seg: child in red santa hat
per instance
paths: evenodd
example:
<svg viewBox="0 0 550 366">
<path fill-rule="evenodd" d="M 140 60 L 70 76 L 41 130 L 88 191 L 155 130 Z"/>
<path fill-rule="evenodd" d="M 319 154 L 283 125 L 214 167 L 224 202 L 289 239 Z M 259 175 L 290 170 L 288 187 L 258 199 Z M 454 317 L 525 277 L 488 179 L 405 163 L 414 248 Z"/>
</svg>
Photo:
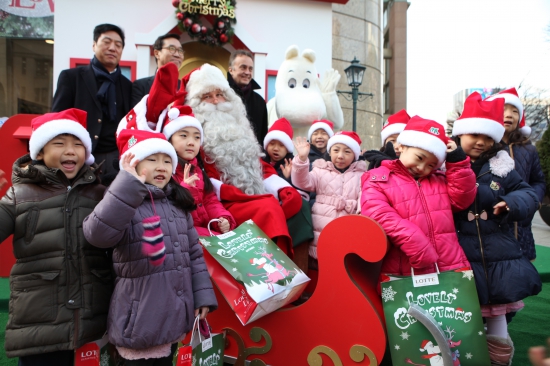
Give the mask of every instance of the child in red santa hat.
<svg viewBox="0 0 550 366">
<path fill-rule="evenodd" d="M 356 213 L 358 212 L 358 201 L 360 193 L 360 177 L 366 170 L 366 163 L 359 160 L 361 140 L 355 132 L 343 131 L 337 133 L 330 138 L 327 145 L 328 155 L 326 159 L 318 159 L 313 164 L 313 168 L 310 172 L 308 157 L 310 150 L 310 145 L 305 138 L 297 137 L 294 145 L 298 155 L 294 157 L 292 164 L 292 170 L 291 174 L 293 183 L 299 188 L 307 191 L 316 192 L 316 200 L 312 208 L 312 216 L 314 231 L 314 239 L 309 248 L 310 264 L 310 269 L 317 270 L 317 242 L 322 229 L 330 222 L 336 218 Z"/>
<path fill-rule="evenodd" d="M 230 212 L 225 209 L 217 197 L 212 184 L 205 170 L 201 155 L 199 154 L 204 134 L 201 124 L 193 115 L 190 106 L 173 106 L 168 112 L 164 125 L 163 132 L 166 137 L 173 146 L 178 156 L 178 163 L 173 179 L 190 191 L 194 198 L 197 208 L 192 213 L 194 225 L 200 236 L 207 236 L 211 233 L 215 235 L 228 232 L 236 227 L 236 223 Z M 209 222 L 213 230 L 209 231 Z"/>
<path fill-rule="evenodd" d="M 401 146 L 401 155 L 397 160 L 383 160 L 380 167 L 368 171 L 362 178 L 361 213 L 377 221 L 385 231 L 391 246 L 382 263 L 381 275 L 410 275 L 413 267 L 415 273 L 426 273 L 437 272 L 436 264 L 441 272 L 470 265 L 458 241 L 453 221 L 453 212 L 465 209 L 473 202 L 476 190 L 475 176 L 470 167 L 470 161 L 462 149 L 446 137 L 444 127 L 436 122 L 415 115 L 408 122 L 404 130 L 399 135 L 397 141 Z M 446 171 L 437 170 L 446 159 Z"/>
<path fill-rule="evenodd" d="M 538 153 L 536 148 L 529 139 L 531 128 L 526 125 L 524 107 L 515 88 L 510 88 L 487 98 L 489 100 L 504 99 L 504 127 L 505 131 L 501 142 L 514 160 L 515 164 L 515 169 L 520 175 L 523 180 L 534 188 L 541 204 L 546 192 L 546 184 L 544 174 L 541 167 Z M 522 249 L 530 260 L 534 260 L 536 257 L 534 238 L 532 232 L 531 225 L 534 215 L 531 215 L 515 222 L 511 229 L 514 235 L 522 245 Z"/>
<path fill-rule="evenodd" d="M 103 199 L 83 222 L 84 237 L 93 245 L 102 248 L 113 248 L 114 271 L 117 277 L 115 288 L 107 322 L 109 341 L 114 344 L 127 365 L 147 365 L 170 364 L 178 344 L 192 328 L 194 318 L 199 315 L 202 320 L 208 312 L 217 308 L 217 303 L 191 214 L 195 207 L 194 200 L 190 193 L 173 180 L 177 164 L 177 153 L 163 134 L 150 131 L 124 129 L 118 134 L 117 141 L 120 154 L 120 172 L 108 189 Z"/>
</svg>

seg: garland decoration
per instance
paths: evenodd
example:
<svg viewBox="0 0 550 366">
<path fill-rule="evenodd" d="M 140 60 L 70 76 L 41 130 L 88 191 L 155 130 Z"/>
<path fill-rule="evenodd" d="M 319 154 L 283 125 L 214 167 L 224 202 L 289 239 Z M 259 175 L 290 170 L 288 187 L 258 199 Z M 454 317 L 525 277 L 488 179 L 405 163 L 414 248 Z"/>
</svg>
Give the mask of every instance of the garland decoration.
<svg viewBox="0 0 550 366">
<path fill-rule="evenodd" d="M 236 23 L 235 10 L 236 0 L 172 0 L 172 4 L 176 9 L 175 13 L 178 20 L 178 28 L 183 32 L 187 32 L 192 39 L 196 39 L 200 42 L 212 46 L 223 46 L 225 43 L 230 42 L 234 32 L 232 24 Z M 212 25 L 212 27 L 207 27 L 201 24 L 200 16 L 204 16 Z"/>
</svg>

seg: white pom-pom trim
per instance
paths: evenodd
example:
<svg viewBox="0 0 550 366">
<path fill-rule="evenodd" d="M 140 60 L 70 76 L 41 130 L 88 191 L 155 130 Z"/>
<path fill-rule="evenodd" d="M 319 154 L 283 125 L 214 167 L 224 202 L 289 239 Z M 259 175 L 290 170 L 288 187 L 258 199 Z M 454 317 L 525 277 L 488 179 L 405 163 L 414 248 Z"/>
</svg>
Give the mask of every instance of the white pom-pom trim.
<svg viewBox="0 0 550 366">
<path fill-rule="evenodd" d="M 168 112 L 168 116 L 170 120 L 173 120 L 179 117 L 180 113 L 179 109 L 175 108 L 171 108 Z"/>
</svg>

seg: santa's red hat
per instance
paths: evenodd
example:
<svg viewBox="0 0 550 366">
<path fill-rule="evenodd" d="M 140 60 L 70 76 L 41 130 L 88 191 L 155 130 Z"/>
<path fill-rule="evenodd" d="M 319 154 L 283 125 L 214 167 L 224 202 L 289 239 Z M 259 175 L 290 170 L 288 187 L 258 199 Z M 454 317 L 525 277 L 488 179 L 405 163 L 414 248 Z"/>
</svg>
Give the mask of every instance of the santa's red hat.
<svg viewBox="0 0 550 366">
<path fill-rule="evenodd" d="M 504 99 L 505 103 L 503 104 L 510 104 L 516 107 L 519 112 L 519 116 L 523 115 L 524 108 L 520 98 L 517 92 L 516 88 L 512 87 L 512 88 L 507 89 L 500 92 L 491 96 L 485 100 L 490 101 L 497 99 Z"/>
<path fill-rule="evenodd" d="M 360 146 L 362 142 L 359 136 L 355 132 L 349 131 L 340 131 L 333 136 L 329 139 L 327 147 L 327 151 L 330 152 L 331 147 L 335 144 L 340 143 L 345 145 L 349 147 L 353 151 L 355 156 L 355 160 L 358 160 L 361 152 Z"/>
<path fill-rule="evenodd" d="M 294 149 L 293 140 L 293 132 L 292 127 L 289 121 L 285 118 L 280 118 L 273 124 L 266 135 L 264 139 L 263 144 L 264 149 L 267 149 L 268 144 L 273 140 L 277 140 L 281 142 L 286 148 L 288 152 L 293 153 Z"/>
<path fill-rule="evenodd" d="M 384 124 L 381 133 L 381 140 L 383 145 L 388 137 L 395 134 L 400 134 L 404 129 L 407 123 L 411 118 L 408 114 L 404 108 L 398 112 L 388 117 L 388 118 Z"/>
<path fill-rule="evenodd" d="M 314 132 L 319 129 L 323 130 L 328 134 L 329 138 L 333 136 L 334 135 L 334 131 L 333 130 L 334 126 L 333 122 L 330 121 L 325 119 L 320 120 L 314 121 L 308 131 L 308 141 L 311 141 L 311 137 Z"/>
<path fill-rule="evenodd" d="M 182 79 L 182 81 L 185 85 L 185 89 L 187 93 L 186 100 L 188 101 L 194 98 L 199 98 L 204 94 L 219 89 L 224 93 L 228 91 L 230 88 L 228 81 L 220 69 L 209 64 L 203 64 L 201 67 L 193 70 Z"/>
<path fill-rule="evenodd" d="M 203 131 L 201 123 L 194 117 L 191 107 L 187 106 L 173 106 L 168 112 L 164 124 L 163 132 L 167 139 L 170 140 L 171 136 L 178 131 L 186 127 L 193 127 L 199 130 L 200 134 L 200 142 L 202 146 L 203 140 Z"/>
<path fill-rule="evenodd" d="M 439 123 L 435 121 L 423 118 L 419 116 L 413 116 L 408 122 L 404 130 L 398 135 L 397 142 L 405 146 L 419 148 L 434 154 L 438 160 L 438 168 L 443 163 L 446 157 L 447 144 L 449 139 L 446 137 L 444 127 Z"/>
<path fill-rule="evenodd" d="M 160 67 L 157 71 L 152 85 L 149 94 L 145 95 L 122 119 L 119 124 L 117 130 L 117 135 L 124 129 L 128 129 L 145 130 L 153 132 L 162 132 L 163 124 L 166 115 L 169 109 L 168 107 L 176 98 L 176 92 L 179 75 L 178 67 L 171 62 Z"/>
<path fill-rule="evenodd" d="M 178 161 L 176 152 L 173 146 L 169 143 L 164 134 L 141 130 L 133 130 L 125 129 L 120 132 L 117 138 L 117 144 L 120 155 L 120 168 L 122 171 L 122 161 L 125 155 L 131 153 L 135 155 L 132 161 L 132 163 L 137 160 L 141 161 L 152 154 L 163 153 L 169 155 L 172 161 L 173 175 L 175 172 Z"/>
<path fill-rule="evenodd" d="M 503 98 L 497 98 L 490 101 L 488 99 L 484 101 L 479 93 L 475 92 L 468 96 L 464 104 L 464 108 L 461 115 L 454 123 L 452 133 L 453 136 L 459 136 L 465 134 L 483 134 L 489 136 L 496 142 L 500 142 L 505 132 L 503 123 L 504 107 L 505 102 Z"/>
<path fill-rule="evenodd" d="M 91 152 L 92 148 L 92 144 L 90 136 L 87 130 L 87 112 L 76 108 L 71 108 L 60 112 L 48 113 L 35 118 L 31 122 L 32 132 L 29 143 L 30 155 L 32 159 L 36 159 L 38 154 L 49 141 L 61 134 L 70 134 L 80 139 L 84 146 L 86 153 L 85 157 L 86 159 L 85 164 L 90 165 L 94 163 L 94 158 Z"/>
</svg>

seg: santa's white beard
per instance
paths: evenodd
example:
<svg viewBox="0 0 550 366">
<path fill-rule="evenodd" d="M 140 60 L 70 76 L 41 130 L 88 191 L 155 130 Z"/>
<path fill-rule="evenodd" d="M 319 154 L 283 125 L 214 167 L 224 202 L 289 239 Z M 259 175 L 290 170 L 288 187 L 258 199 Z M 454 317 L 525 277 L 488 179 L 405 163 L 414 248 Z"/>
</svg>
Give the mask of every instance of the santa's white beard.
<svg viewBox="0 0 550 366">
<path fill-rule="evenodd" d="M 207 156 L 207 163 L 213 163 L 220 174 L 220 178 L 223 183 L 232 185 L 249 195 L 266 193 L 263 184 L 263 174 L 260 160 L 262 152 L 247 118 L 244 106 L 240 100 L 233 102 L 220 103 L 216 105 L 209 103 L 189 103 L 193 110 L 195 116 L 202 124 L 204 135 L 203 148 Z"/>
</svg>

